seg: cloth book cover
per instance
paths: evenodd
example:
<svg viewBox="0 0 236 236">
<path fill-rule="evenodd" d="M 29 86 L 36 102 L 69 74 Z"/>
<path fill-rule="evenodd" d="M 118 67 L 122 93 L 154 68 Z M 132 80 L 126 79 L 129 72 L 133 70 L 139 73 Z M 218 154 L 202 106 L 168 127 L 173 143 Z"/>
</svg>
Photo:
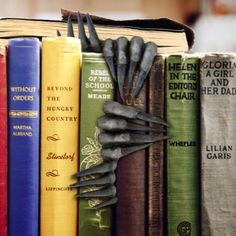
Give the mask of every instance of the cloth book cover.
<svg viewBox="0 0 236 236">
<path fill-rule="evenodd" d="M 98 136 L 100 131 L 96 126 L 96 120 L 103 115 L 103 105 L 106 101 L 113 100 L 114 92 L 114 86 L 108 69 L 102 54 L 96 53 L 83 53 L 83 59 L 81 81 L 81 91 L 80 122 L 80 170 L 87 169 L 102 162 L 100 151 L 101 151 L 101 145 L 98 141 Z M 106 236 L 112 236 L 112 214 L 111 207 L 107 207 L 102 209 L 91 209 L 97 204 L 101 203 L 101 199 L 79 199 L 79 227 L 78 234 L 81 235 Z M 92 191 L 96 189 L 96 187 L 92 186 L 80 190 L 81 192 Z"/>
<path fill-rule="evenodd" d="M 42 95 L 41 100 L 42 104 L 41 109 L 41 164 L 40 177 L 41 181 L 40 232 L 41 236 L 77 236 L 77 200 L 75 196 L 77 192 L 69 187 L 73 180 L 71 176 L 78 171 L 79 153 L 79 93 L 80 77 L 81 55 L 81 49 L 80 40 L 72 37 L 50 37 L 42 39 Z"/>
<path fill-rule="evenodd" d="M 9 121 L 8 133 L 9 135 L 9 207 L 9 236 L 37 236 L 39 232 L 39 127 L 40 105 L 40 43 L 38 39 L 30 38 L 18 38 L 9 40 L 8 51 L 8 83 Z"/>
<path fill-rule="evenodd" d="M 6 47 L 4 46 L 0 46 L 0 120 L 1 118 L 0 127 L 0 235 L 3 236 L 7 236 L 7 198 L 8 188 L 7 184 L 8 160 L 8 154 L 7 145 L 8 141 L 7 134 L 7 81 L 6 66 L 7 68 L 6 61 Z"/>
<path fill-rule="evenodd" d="M 200 155 L 199 142 L 200 138 L 199 119 L 199 58 L 195 55 L 181 54 L 183 55 L 171 55 L 166 58 L 166 118 L 168 125 L 167 134 L 169 138 L 166 145 L 167 170 L 167 217 L 168 231 L 166 235 L 186 235 L 199 236 L 199 215 L 200 203 L 199 199 L 200 193 L 199 183 Z"/>
<path fill-rule="evenodd" d="M 202 213 L 201 220 L 202 236 L 217 236 L 228 235 L 226 236 L 236 235 L 236 178 L 235 174 L 236 166 L 236 143 L 235 139 L 236 129 L 236 123 L 235 119 L 236 115 L 236 54 L 212 54 L 205 54 L 201 59 L 201 209 Z"/>
</svg>

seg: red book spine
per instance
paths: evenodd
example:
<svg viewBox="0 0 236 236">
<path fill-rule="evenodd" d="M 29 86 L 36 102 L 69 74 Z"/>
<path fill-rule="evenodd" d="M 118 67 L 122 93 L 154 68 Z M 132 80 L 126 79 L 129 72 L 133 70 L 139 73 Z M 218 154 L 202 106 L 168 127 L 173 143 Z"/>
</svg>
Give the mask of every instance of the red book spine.
<svg viewBox="0 0 236 236">
<path fill-rule="evenodd" d="M 6 69 L 6 49 L 4 46 L 0 46 L 0 235 L 3 236 L 7 236 L 7 90 Z"/>
</svg>

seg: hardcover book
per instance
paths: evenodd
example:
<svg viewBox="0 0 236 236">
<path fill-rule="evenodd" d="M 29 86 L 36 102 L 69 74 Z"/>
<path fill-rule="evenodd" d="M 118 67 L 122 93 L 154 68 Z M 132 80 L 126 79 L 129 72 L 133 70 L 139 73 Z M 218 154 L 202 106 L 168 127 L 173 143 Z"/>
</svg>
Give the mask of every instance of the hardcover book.
<svg viewBox="0 0 236 236">
<path fill-rule="evenodd" d="M 118 201 L 116 207 L 116 213 L 115 228 L 116 236 L 123 236 L 130 235 L 141 236 L 145 235 L 147 228 L 147 209 L 148 205 L 147 190 L 147 149 L 136 152 L 128 155 L 120 159 L 118 163 L 117 170 L 117 193 Z M 145 83 L 139 95 L 136 99 L 132 99 L 129 96 L 123 103 L 137 108 L 142 111 L 147 112 L 148 108 L 146 104 L 147 100 L 147 83 Z M 134 81 L 138 78 L 135 76 Z M 121 100 L 120 98 L 117 99 Z"/>
<path fill-rule="evenodd" d="M 167 209 L 168 231 L 165 235 L 190 235 L 195 236 L 199 235 L 199 210 L 200 206 L 199 197 L 199 170 L 200 166 L 199 149 L 199 99 L 199 60 L 197 56 L 183 54 L 179 55 L 171 55 L 166 58 L 166 118 L 168 125 L 167 133 L 169 138 L 166 145 L 167 171 Z"/>
<path fill-rule="evenodd" d="M 38 39 L 34 38 L 18 38 L 9 40 L 8 53 L 8 92 L 9 112 L 8 110 L 9 122 L 8 130 L 9 138 L 9 200 L 9 221 L 8 225 L 9 227 L 8 236 L 37 236 L 39 231 L 39 139 L 40 93 L 40 43 Z"/>
<path fill-rule="evenodd" d="M 126 37 L 130 39 L 134 36 L 139 36 L 143 38 L 145 42 L 152 41 L 159 46 L 158 51 L 159 53 L 176 52 L 181 52 L 188 51 L 192 47 L 194 38 L 194 34 L 191 28 L 187 26 L 167 18 L 153 19 L 120 20 L 113 20 L 97 16 L 91 15 L 93 21 L 96 25 L 96 27 L 98 34 L 102 40 L 109 38 L 114 40 L 122 36 Z M 67 20 L 68 16 L 77 21 L 77 12 L 67 11 L 69 10 L 61 9 L 63 20 Z M 85 14 L 81 14 L 85 21 L 86 16 Z"/>
<path fill-rule="evenodd" d="M 148 235 L 151 236 L 164 235 L 164 142 L 158 142 L 153 144 L 149 147 L 148 162 Z M 164 118 L 164 68 L 164 64 L 165 60 L 163 56 L 157 56 L 153 64 L 150 75 L 149 82 L 149 112 L 154 115 L 159 117 Z M 154 125 L 153 124 L 152 127 L 159 128 Z"/>
<path fill-rule="evenodd" d="M 87 169 L 102 162 L 102 159 L 100 154 L 101 146 L 98 140 L 98 135 L 100 131 L 96 126 L 96 120 L 103 115 L 103 105 L 105 101 L 113 100 L 114 92 L 114 86 L 108 69 L 102 54 L 96 53 L 83 53 L 83 58 L 81 82 L 81 91 L 80 122 L 80 170 Z M 79 235 L 108 236 L 112 236 L 112 215 L 111 206 L 103 209 L 92 209 L 95 205 L 99 204 L 101 200 L 97 199 L 80 199 L 79 204 L 79 228 L 78 233 Z M 95 186 L 79 190 L 82 192 L 91 191 L 95 190 Z"/>
<path fill-rule="evenodd" d="M 201 212 L 202 210 L 201 221 L 202 229 L 201 236 L 208 236 L 236 235 L 236 226 L 235 222 L 236 218 L 236 178 L 235 174 L 236 166 L 236 145 L 235 141 L 236 127 L 235 119 L 236 113 L 236 54 L 207 54 L 201 58 L 201 195 Z"/>
<path fill-rule="evenodd" d="M 75 38 L 58 37 L 50 38 L 51 37 L 42 39 L 42 79 L 41 134 L 41 184 L 40 231 L 42 236 L 77 236 L 77 200 L 75 196 L 77 192 L 70 188 L 72 174 L 78 171 L 79 139 L 79 95 L 81 56 L 81 49 L 80 40 Z"/>
<path fill-rule="evenodd" d="M 6 47 L 4 46 L 0 46 L 0 120 L 1 118 L 0 127 L 0 235 L 3 236 L 7 236 L 7 202 L 8 204 L 7 197 L 8 188 L 7 184 L 8 160 L 8 152 L 7 147 L 8 143 L 7 126 L 7 88 L 6 67 L 7 67 L 6 62 Z"/>
<path fill-rule="evenodd" d="M 193 32 L 189 27 L 169 19 L 165 18 L 149 20 L 140 20 L 118 21 L 103 18 L 95 16 L 91 16 L 96 28 L 99 37 L 102 41 L 108 38 L 115 39 L 121 36 L 131 38 L 134 36 L 139 36 L 143 38 L 145 42 L 152 41 L 156 43 L 159 47 L 159 52 L 163 53 L 170 52 L 182 52 L 187 51 L 192 47 L 194 36 Z M 0 38 L 7 38 L 19 36 L 35 36 L 39 37 L 48 36 L 55 36 L 58 29 L 59 29 L 62 35 L 67 36 L 67 25 L 66 21 L 69 14 L 73 20 L 77 20 L 77 13 L 64 10 L 62 10 L 62 16 L 64 21 L 43 20 L 37 19 L 3 18 L 0 21 Z M 76 21 L 74 24 L 74 31 L 76 35 L 78 28 Z M 88 32 L 86 26 L 86 34 Z M 86 15 L 80 14 L 84 17 Z"/>
</svg>

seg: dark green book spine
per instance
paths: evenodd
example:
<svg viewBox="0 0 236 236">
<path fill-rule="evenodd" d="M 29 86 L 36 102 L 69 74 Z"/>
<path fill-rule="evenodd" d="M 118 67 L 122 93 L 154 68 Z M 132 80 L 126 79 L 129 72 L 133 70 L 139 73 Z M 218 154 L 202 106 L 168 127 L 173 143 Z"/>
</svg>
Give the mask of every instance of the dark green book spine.
<svg viewBox="0 0 236 236">
<path fill-rule="evenodd" d="M 199 58 L 189 55 L 183 54 L 181 55 L 171 55 L 167 57 L 166 62 L 166 117 L 169 125 L 168 129 L 167 154 L 167 208 L 168 230 L 168 235 L 173 236 L 181 236 L 188 235 L 195 236 L 199 235 L 199 165 L 200 161 L 199 148 Z"/>
<path fill-rule="evenodd" d="M 98 142 L 97 138 L 100 131 L 96 126 L 96 122 L 97 118 L 103 115 L 102 109 L 104 102 L 113 99 L 113 89 L 114 87 L 106 64 L 101 54 L 89 53 L 85 53 L 83 56 L 81 83 L 81 98 L 80 121 L 80 170 L 86 169 L 101 162 L 102 160 L 100 154 L 101 145 Z M 99 199 L 81 199 L 79 202 L 79 236 L 111 236 L 111 219 L 112 215 L 111 208 L 107 208 L 100 210 L 95 210 L 91 208 L 101 202 Z M 82 190 L 82 192 L 95 190 L 95 187 L 91 187 Z"/>
</svg>

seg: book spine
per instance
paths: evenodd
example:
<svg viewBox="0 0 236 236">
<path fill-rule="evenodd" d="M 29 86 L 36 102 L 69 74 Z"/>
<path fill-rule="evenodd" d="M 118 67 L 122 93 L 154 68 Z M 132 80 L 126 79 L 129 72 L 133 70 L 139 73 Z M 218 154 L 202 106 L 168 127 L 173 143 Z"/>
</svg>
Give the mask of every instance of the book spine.
<svg viewBox="0 0 236 236">
<path fill-rule="evenodd" d="M 101 146 L 98 141 L 98 135 L 100 131 L 96 126 L 96 119 L 103 115 L 103 105 L 105 101 L 113 100 L 114 91 L 114 86 L 109 71 L 102 55 L 97 53 L 84 53 L 83 57 L 81 85 L 81 96 L 80 121 L 81 125 L 80 132 L 80 170 L 86 169 L 101 162 L 102 160 L 100 154 Z M 79 235 L 108 236 L 112 235 L 111 221 L 112 215 L 111 207 L 99 210 L 92 209 L 93 206 L 100 203 L 100 199 L 80 199 L 79 204 Z M 95 190 L 95 186 L 89 188 L 83 189 L 80 191 L 90 191 Z"/>
<path fill-rule="evenodd" d="M 148 202 L 146 192 L 147 194 L 147 150 L 141 150 L 131 154 L 124 157 L 119 160 L 117 168 L 117 194 L 118 200 L 116 208 L 116 213 L 115 228 L 116 236 L 128 236 L 126 235 L 145 236 L 147 228 L 146 226 L 147 210 Z M 139 109 L 145 112 L 147 111 L 146 101 L 147 99 L 147 83 L 145 83 L 139 95 L 136 99 L 127 98 L 124 103 L 127 105 L 130 105 Z M 137 76 L 133 79 L 136 80 Z"/>
<path fill-rule="evenodd" d="M 38 39 L 19 38 L 9 40 L 8 57 L 8 91 L 9 113 L 9 125 L 8 129 L 9 135 L 9 218 L 9 236 L 13 236 L 17 235 L 22 236 L 37 236 L 39 227 L 39 139 L 39 123 L 40 101 L 39 95 L 40 91 L 40 44 Z"/>
<path fill-rule="evenodd" d="M 235 123 L 236 111 L 236 54 L 207 54 L 201 60 L 201 201 L 202 203 L 201 208 L 202 212 L 201 219 L 202 230 L 201 235 L 206 236 L 236 235 L 236 226 L 235 222 L 236 218 L 236 178 L 235 174 L 236 166 L 236 145 L 235 141 L 236 127 Z"/>
<path fill-rule="evenodd" d="M 6 66 L 6 49 L 4 46 L 0 46 L 0 121 L 1 119 L 0 126 L 0 235 L 3 236 L 7 236 L 7 191 L 8 193 L 7 184 L 7 180 L 8 160 L 7 141 L 7 89 Z"/>
<path fill-rule="evenodd" d="M 190 234 L 193 236 L 199 235 L 199 224 L 198 220 L 199 214 L 199 173 L 199 165 L 200 161 L 199 154 L 199 82 L 199 58 L 184 55 L 170 55 L 166 60 L 166 116 L 168 124 L 168 134 L 169 138 L 166 145 L 167 159 L 167 208 L 168 230 L 168 235 L 181 235 Z"/>
<path fill-rule="evenodd" d="M 57 37 L 52 38 L 44 38 L 42 41 L 42 79 L 41 134 L 41 197 L 40 220 L 41 218 L 40 232 L 42 236 L 75 236 L 77 233 L 77 200 L 75 197 L 76 191 L 69 188 L 71 181 L 71 174 L 78 172 L 79 112 L 79 95 L 81 52 L 80 40 L 75 38 Z"/>
<path fill-rule="evenodd" d="M 153 144 L 149 147 L 148 168 L 148 236 L 154 236 L 158 235 L 160 236 L 164 235 L 164 172 L 164 142 L 158 142 Z M 149 112 L 154 115 L 159 117 L 164 118 L 164 59 L 162 56 L 158 56 L 154 62 L 151 72 L 149 80 Z M 154 125 L 151 126 L 155 127 Z"/>
</svg>

